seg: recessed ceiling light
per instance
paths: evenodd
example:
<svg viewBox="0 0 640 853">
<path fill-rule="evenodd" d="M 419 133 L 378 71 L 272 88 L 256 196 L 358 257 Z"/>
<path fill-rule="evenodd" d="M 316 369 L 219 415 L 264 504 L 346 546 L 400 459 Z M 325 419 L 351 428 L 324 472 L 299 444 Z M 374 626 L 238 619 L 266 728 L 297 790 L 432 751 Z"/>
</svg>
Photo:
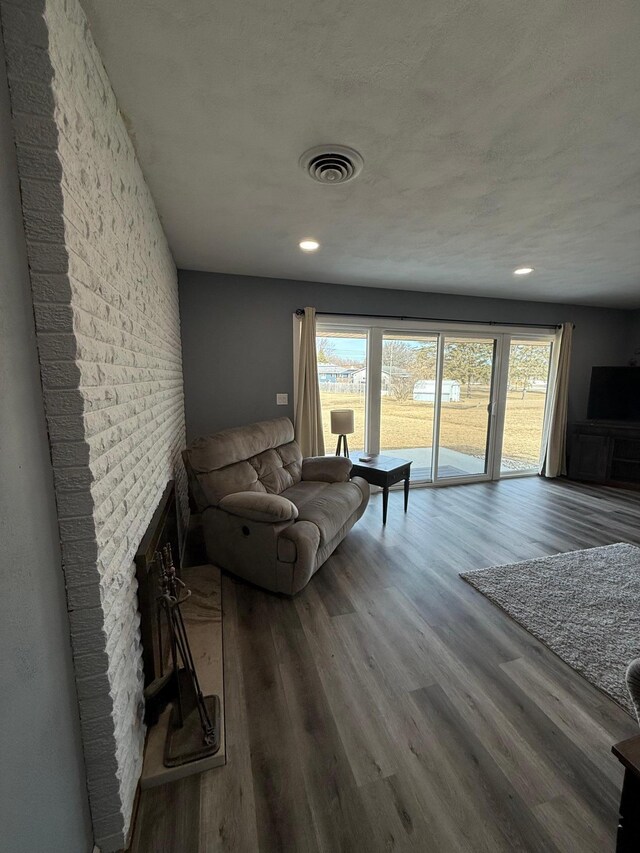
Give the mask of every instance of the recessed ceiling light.
<svg viewBox="0 0 640 853">
<path fill-rule="evenodd" d="M 307 239 L 309 240 L 304 240 L 299 243 L 300 249 L 305 252 L 314 252 L 318 250 L 320 244 L 316 240 Z"/>
<path fill-rule="evenodd" d="M 529 267 L 521 267 L 523 268 L 518 268 L 514 270 L 514 275 L 527 275 L 533 272 L 533 268 Z"/>
</svg>

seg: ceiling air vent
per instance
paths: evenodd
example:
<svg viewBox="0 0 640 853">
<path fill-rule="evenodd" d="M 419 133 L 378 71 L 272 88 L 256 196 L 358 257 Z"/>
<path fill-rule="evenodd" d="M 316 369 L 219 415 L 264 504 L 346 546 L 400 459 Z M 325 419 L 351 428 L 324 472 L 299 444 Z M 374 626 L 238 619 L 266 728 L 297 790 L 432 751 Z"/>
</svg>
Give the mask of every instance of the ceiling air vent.
<svg viewBox="0 0 640 853">
<path fill-rule="evenodd" d="M 325 184 L 338 184 L 347 182 L 358 175 L 363 165 L 363 160 L 359 153 L 348 147 L 340 145 L 321 145 L 308 150 L 300 158 L 300 165 L 315 181 Z"/>
</svg>

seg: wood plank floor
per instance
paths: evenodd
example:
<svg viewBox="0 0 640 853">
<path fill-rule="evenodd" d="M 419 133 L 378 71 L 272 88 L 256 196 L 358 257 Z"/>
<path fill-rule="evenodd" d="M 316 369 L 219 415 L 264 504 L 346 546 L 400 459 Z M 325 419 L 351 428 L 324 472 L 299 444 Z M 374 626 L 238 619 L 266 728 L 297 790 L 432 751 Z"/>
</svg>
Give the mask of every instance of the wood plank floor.
<svg viewBox="0 0 640 853">
<path fill-rule="evenodd" d="M 364 517 L 303 592 L 293 600 L 271 595 L 227 576 L 223 582 L 226 706 L 228 765 L 198 777 L 142 793 L 131 849 L 135 853 L 194 853 L 272 851 L 370 851 L 590 853 L 613 851 L 622 771 L 610 752 L 611 743 L 639 732 L 629 716 L 457 576 L 460 571 L 620 541 L 640 544 L 640 494 L 532 478 L 439 489 L 412 490 L 408 515 L 402 514 L 402 493 L 390 494 L 388 526 L 381 527 L 381 496 L 373 497 Z"/>
</svg>

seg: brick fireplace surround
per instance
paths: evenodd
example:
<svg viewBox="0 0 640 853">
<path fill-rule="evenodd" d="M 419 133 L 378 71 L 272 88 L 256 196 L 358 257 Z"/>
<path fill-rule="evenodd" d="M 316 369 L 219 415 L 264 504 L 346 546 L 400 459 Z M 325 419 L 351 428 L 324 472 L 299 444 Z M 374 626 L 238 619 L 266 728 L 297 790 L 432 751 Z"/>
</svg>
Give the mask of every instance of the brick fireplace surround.
<svg viewBox="0 0 640 853">
<path fill-rule="evenodd" d="M 186 483 L 179 455 L 184 443 L 184 407 L 176 269 L 157 214 L 81 6 L 76 0 L 0 0 L 43 390 L 54 473 L 59 526 L 89 797 L 96 843 L 106 852 L 125 846 L 143 754 L 141 653 L 133 556 L 168 480 L 175 478 L 182 520 L 186 519 Z"/>
</svg>

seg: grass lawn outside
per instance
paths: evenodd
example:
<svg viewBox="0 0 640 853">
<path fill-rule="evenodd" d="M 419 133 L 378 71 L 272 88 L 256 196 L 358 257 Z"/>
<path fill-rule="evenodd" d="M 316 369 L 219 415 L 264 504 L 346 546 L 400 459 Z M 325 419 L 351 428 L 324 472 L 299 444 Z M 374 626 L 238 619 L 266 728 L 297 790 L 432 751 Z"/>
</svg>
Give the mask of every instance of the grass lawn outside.
<svg viewBox="0 0 640 853">
<path fill-rule="evenodd" d="M 529 391 L 522 400 L 522 392 L 508 392 L 503 447 L 503 469 L 523 469 L 537 466 L 541 442 L 545 399 L 545 393 Z M 471 396 L 467 398 L 464 386 L 460 402 L 442 404 L 441 434 L 447 448 L 478 457 L 484 457 L 487 431 L 487 412 L 488 388 L 481 386 L 471 388 Z M 404 448 L 429 448 L 432 443 L 434 404 L 411 400 L 401 401 L 385 396 L 381 405 L 381 452 Z M 327 452 L 332 452 L 338 439 L 330 433 L 330 409 L 345 408 L 354 409 L 356 431 L 349 439 L 350 450 L 362 450 L 364 446 L 365 394 L 325 392 L 321 391 L 324 432 Z"/>
</svg>

